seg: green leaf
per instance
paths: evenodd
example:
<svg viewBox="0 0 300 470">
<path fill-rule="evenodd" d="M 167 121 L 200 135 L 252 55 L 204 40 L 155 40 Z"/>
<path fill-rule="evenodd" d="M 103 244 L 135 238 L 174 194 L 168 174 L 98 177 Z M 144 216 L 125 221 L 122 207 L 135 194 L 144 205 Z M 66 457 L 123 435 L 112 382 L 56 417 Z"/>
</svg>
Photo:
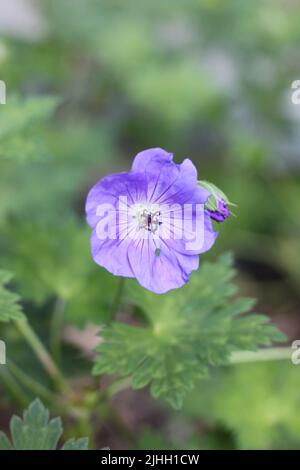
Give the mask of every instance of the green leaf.
<svg viewBox="0 0 300 470">
<path fill-rule="evenodd" d="M 87 450 L 88 448 L 88 438 L 82 438 L 75 440 L 77 439 L 72 438 L 67 441 L 62 448 L 62 450 Z"/>
<path fill-rule="evenodd" d="M 19 450 L 26 449 L 39 449 L 43 450 L 48 449 L 54 449 L 62 433 L 62 426 L 60 418 L 56 418 L 49 421 L 49 413 L 40 401 L 36 399 L 24 413 L 23 420 L 17 416 L 13 416 L 10 423 L 10 428 L 14 447 Z"/>
<path fill-rule="evenodd" d="M 41 124 L 44 121 L 52 114 L 58 103 L 57 97 L 33 97 L 25 99 L 15 96 L 11 96 L 0 115 L 0 136 L 1 142 L 0 159 L 23 161 L 37 157 L 46 151 L 40 138 L 37 129 Z"/>
<path fill-rule="evenodd" d="M 10 422 L 10 429 L 12 440 L 12 444 L 3 432 L 0 433 L 0 450 L 55 450 L 63 431 L 60 417 L 49 420 L 49 412 L 40 400 L 36 398 L 30 405 L 23 413 L 23 419 L 17 416 L 13 416 Z M 88 441 L 85 437 L 77 440 L 71 439 L 65 443 L 62 450 L 83 450 L 87 449 Z"/>
<path fill-rule="evenodd" d="M 144 314 L 147 321 L 146 325 L 137 327 L 118 322 L 104 330 L 103 341 L 99 346 L 94 368 L 94 374 L 114 374 L 131 377 L 133 388 L 141 388 L 150 385 L 152 397 L 165 399 L 173 408 L 180 408 L 184 397 L 194 386 L 196 381 L 207 376 L 210 367 L 228 364 L 231 353 L 237 349 L 254 350 L 263 345 L 269 345 L 274 341 L 281 341 L 285 338 L 274 326 L 268 323 L 266 317 L 249 312 L 253 305 L 253 300 L 246 298 L 231 299 L 237 288 L 231 281 L 234 274 L 231 255 L 221 256 L 217 263 L 204 263 L 197 273 L 193 275 L 189 283 L 181 289 L 159 296 L 143 289 L 135 284 L 130 284 L 127 296 Z"/>
<path fill-rule="evenodd" d="M 1 431 L 0 434 L 0 450 L 13 450 L 13 447 L 4 432 Z"/>
<path fill-rule="evenodd" d="M 20 299 L 18 295 L 8 290 L 5 286 L 11 279 L 12 275 L 6 271 L 0 270 L 0 321 L 5 322 L 12 320 L 18 320 L 24 318 L 20 304 L 18 303 Z"/>
<path fill-rule="evenodd" d="M 299 368 L 290 362 L 285 360 L 271 362 L 242 364 L 214 372 L 212 379 L 200 384 L 189 394 L 184 404 L 184 412 L 194 419 L 204 419 L 212 426 L 219 426 L 223 429 L 231 432 L 239 449 L 268 449 L 299 448 L 300 432 L 299 415 L 297 411 L 300 405 L 299 384 Z"/>
<path fill-rule="evenodd" d="M 81 327 L 87 322 L 103 320 L 107 319 L 109 315 L 109 309 L 118 279 L 96 265 L 91 259 L 89 243 L 90 231 L 86 225 L 82 225 L 72 218 L 61 222 L 59 225 L 53 225 L 47 222 L 36 223 L 20 221 L 16 221 L 6 227 L 6 235 L 9 242 L 2 258 L 2 262 L 10 265 L 14 272 L 18 289 L 24 299 L 41 304 L 56 297 L 64 303 L 64 318 L 71 323 Z M 39 256 L 31 256 L 34 251 Z"/>
</svg>

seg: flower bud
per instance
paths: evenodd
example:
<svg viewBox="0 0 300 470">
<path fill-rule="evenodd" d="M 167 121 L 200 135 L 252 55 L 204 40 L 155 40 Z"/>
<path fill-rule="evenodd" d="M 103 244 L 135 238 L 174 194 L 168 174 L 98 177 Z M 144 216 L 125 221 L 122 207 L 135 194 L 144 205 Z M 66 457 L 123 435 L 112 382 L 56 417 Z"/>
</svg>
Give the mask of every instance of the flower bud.
<svg viewBox="0 0 300 470">
<path fill-rule="evenodd" d="M 218 222 L 224 222 L 230 215 L 230 211 L 228 207 L 230 205 L 235 205 L 230 202 L 228 198 L 218 187 L 211 183 L 206 181 L 198 181 L 199 186 L 203 187 L 210 192 L 210 196 L 205 204 L 205 209 L 208 215 L 214 220 Z"/>
</svg>

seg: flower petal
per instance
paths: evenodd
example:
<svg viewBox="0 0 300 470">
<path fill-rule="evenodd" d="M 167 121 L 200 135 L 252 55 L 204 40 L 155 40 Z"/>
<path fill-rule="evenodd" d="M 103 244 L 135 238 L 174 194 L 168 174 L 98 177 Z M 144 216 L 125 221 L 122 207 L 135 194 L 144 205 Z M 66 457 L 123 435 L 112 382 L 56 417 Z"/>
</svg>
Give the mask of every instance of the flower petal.
<svg viewBox="0 0 300 470">
<path fill-rule="evenodd" d="M 135 158 L 132 167 L 132 172 L 142 172 L 147 181 L 148 190 L 147 191 L 147 198 L 149 202 L 160 204 L 163 203 L 184 203 L 188 201 L 193 197 L 197 203 L 205 203 L 210 194 L 207 190 L 197 185 L 197 171 L 194 165 L 189 159 L 185 159 L 180 165 L 173 162 L 173 155 L 160 148 L 154 148 L 139 153 Z"/>
<path fill-rule="evenodd" d="M 201 254 L 211 249 L 219 233 L 214 230 L 212 222 L 209 216 L 204 212 L 197 222 L 195 216 L 190 225 L 187 220 L 177 219 L 176 218 L 164 222 L 160 228 L 160 237 L 165 240 L 169 247 L 176 252 L 187 255 L 192 255 Z"/>
<path fill-rule="evenodd" d="M 146 200 L 146 195 L 147 185 L 145 180 L 141 174 L 129 173 L 120 173 L 116 174 L 113 174 L 104 178 L 96 183 L 92 188 L 87 197 L 86 206 L 87 222 L 93 229 L 99 220 L 99 216 L 97 216 L 97 210 L 100 204 L 109 204 L 117 209 L 120 202 L 120 197 L 126 198 L 128 205 Z"/>
<path fill-rule="evenodd" d="M 137 172 L 141 172 L 145 173 L 149 167 L 149 164 L 156 166 L 158 170 L 162 167 L 161 166 L 172 161 L 173 157 L 173 154 L 164 150 L 160 148 L 152 148 L 139 152 L 134 159 L 132 166 L 132 171 Z"/>
<path fill-rule="evenodd" d="M 156 246 L 151 235 L 147 239 L 134 241 L 129 247 L 128 253 L 128 257 L 131 268 L 138 282 L 144 287 L 158 294 L 164 293 L 172 289 L 178 288 L 185 284 L 189 279 L 189 274 L 194 270 L 198 268 L 199 260 L 199 256 L 186 256 L 172 251 L 167 244 L 163 243 L 161 247 L 159 256 L 156 255 Z"/>
<path fill-rule="evenodd" d="M 113 274 L 118 276 L 135 277 L 128 260 L 128 250 L 132 240 L 128 238 L 111 240 L 111 239 L 100 240 L 97 236 L 96 230 L 93 230 L 91 237 L 91 248 L 92 256 L 95 262 L 106 269 Z"/>
</svg>

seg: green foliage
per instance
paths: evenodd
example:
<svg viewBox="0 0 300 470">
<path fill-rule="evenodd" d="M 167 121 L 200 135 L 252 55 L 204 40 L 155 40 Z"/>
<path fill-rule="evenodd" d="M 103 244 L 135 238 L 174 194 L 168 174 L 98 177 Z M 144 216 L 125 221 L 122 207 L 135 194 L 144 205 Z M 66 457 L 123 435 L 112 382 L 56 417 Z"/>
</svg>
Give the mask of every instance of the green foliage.
<svg viewBox="0 0 300 470">
<path fill-rule="evenodd" d="M 38 131 L 41 127 L 41 123 L 47 119 L 52 114 L 58 103 L 57 99 L 53 97 L 34 97 L 26 99 L 22 99 L 18 97 L 10 97 L 5 107 L 5 113 L 0 113 L 0 137 L 1 141 L 0 160 L 4 159 L 20 161 L 27 161 L 38 157 L 42 154 L 46 154 Z"/>
<path fill-rule="evenodd" d="M 62 118 L 57 117 L 53 126 L 48 126 L 43 133 L 43 138 L 49 154 L 49 158 L 42 158 L 26 161 L 26 165 L 14 165 L 15 161 L 0 161 L 0 195 L 1 199 L 0 212 L 0 222 L 6 223 L 8 218 L 14 215 L 23 220 L 26 212 L 26 221 L 37 220 L 58 225 L 72 214 L 82 214 L 84 207 L 84 198 L 89 186 L 95 183 L 108 170 L 103 169 L 114 156 L 111 139 L 111 130 L 103 123 L 96 125 L 88 119 L 86 122 L 74 120 L 65 124 Z M 101 149 L 101 157 L 99 160 L 99 149 Z"/>
<path fill-rule="evenodd" d="M 220 435 L 211 433 L 206 436 L 202 435 L 198 435 L 190 429 L 187 421 L 178 420 L 176 423 L 176 431 L 179 431 L 177 436 L 166 436 L 154 429 L 146 429 L 139 435 L 137 443 L 137 449 L 146 450 L 196 450 L 225 449 L 233 446 L 228 436 Z M 187 432 L 187 436 L 182 435 L 182 428 L 191 432 L 191 436 Z"/>
<path fill-rule="evenodd" d="M 55 450 L 63 431 L 60 418 L 55 418 L 49 421 L 49 412 L 44 406 L 40 400 L 36 398 L 30 405 L 23 413 L 23 419 L 17 416 L 13 416 L 10 422 L 10 430 L 12 441 L 11 443 L 7 436 L 2 432 L 0 432 L 0 450 Z M 82 438 L 77 440 L 71 439 L 66 442 L 61 450 L 86 450 L 88 445 L 88 438 Z"/>
<path fill-rule="evenodd" d="M 138 449 L 143 450 L 175 450 L 177 447 L 172 444 L 166 440 L 163 436 L 153 430 L 149 429 L 145 429 L 143 433 L 139 436 L 138 443 Z"/>
<path fill-rule="evenodd" d="M 199 186 L 201 186 L 209 191 L 211 195 L 210 196 L 207 201 L 205 205 L 206 208 L 214 211 L 218 209 L 218 201 L 223 200 L 226 204 L 227 205 L 234 205 L 234 204 L 230 202 L 228 198 L 223 191 L 222 191 L 215 185 L 214 184 L 207 181 L 202 180 L 198 182 Z"/>
<path fill-rule="evenodd" d="M 7 240 L 9 240 L 3 262 L 8 263 L 15 272 L 17 285 L 24 299 L 33 301 L 40 305 L 54 297 L 59 299 L 64 303 L 65 317 L 66 321 L 70 320 L 74 324 L 81 326 L 88 322 L 106 320 L 109 314 L 108 310 L 114 294 L 115 278 L 94 264 L 91 259 L 89 248 L 89 230 L 87 226 L 83 227 L 74 219 L 63 221 L 57 226 L 47 223 L 30 223 L 22 221 L 16 221 L 6 227 Z M 23 233 L 20 239 L 19 233 Z"/>
<path fill-rule="evenodd" d="M 18 320 L 24 318 L 21 307 L 19 303 L 20 298 L 17 294 L 12 292 L 5 287 L 6 284 L 9 283 L 12 278 L 12 275 L 6 271 L 0 270 L 0 322 L 7 322 L 11 320 Z"/>
<path fill-rule="evenodd" d="M 204 263 L 199 271 L 193 275 L 189 283 L 183 289 L 159 296 L 135 286 L 128 297 L 145 313 L 149 325 L 138 327 L 120 323 L 116 323 L 104 331 L 103 341 L 98 348 L 98 354 L 94 368 L 94 374 L 110 373 L 126 376 L 131 376 L 133 388 L 142 388 L 149 384 L 154 398 L 162 397 L 175 408 L 180 408 L 184 397 L 193 387 L 197 380 L 206 376 L 210 367 L 224 365 L 229 362 L 231 353 L 236 350 L 255 350 L 258 346 L 269 345 L 274 341 L 283 341 L 284 337 L 264 316 L 256 314 L 242 315 L 250 311 L 254 300 L 246 298 L 232 298 L 237 288 L 231 281 L 234 274 L 231 257 L 227 255 L 220 258 L 217 263 Z"/>
<path fill-rule="evenodd" d="M 10 94 L 6 104 L 1 110 L 0 119 L 0 139 L 1 143 L 0 156 L 0 197 L 1 201 L 0 210 L 0 224 L 10 210 L 22 212 L 22 217 L 26 209 L 28 214 L 28 207 L 23 207 L 29 199 L 32 198 L 32 177 L 33 173 L 31 170 L 31 179 L 26 192 L 26 165 L 48 161 L 50 156 L 47 144 L 45 140 L 46 134 L 45 124 L 47 120 L 53 113 L 58 103 L 58 98 L 42 96 L 22 98 L 16 95 Z M 41 200 L 41 191 L 39 191 L 39 203 Z"/>
<path fill-rule="evenodd" d="M 231 367 L 230 370 L 221 370 L 214 374 L 212 379 L 200 385 L 190 394 L 185 402 L 184 409 L 190 416 L 204 418 L 211 424 L 219 425 L 232 432 L 235 438 L 237 448 L 248 449 L 270 449 L 299 448 L 300 426 L 297 411 L 300 405 L 299 389 L 300 383 L 299 369 L 290 362 L 280 361 L 275 363 L 246 364 Z"/>
</svg>

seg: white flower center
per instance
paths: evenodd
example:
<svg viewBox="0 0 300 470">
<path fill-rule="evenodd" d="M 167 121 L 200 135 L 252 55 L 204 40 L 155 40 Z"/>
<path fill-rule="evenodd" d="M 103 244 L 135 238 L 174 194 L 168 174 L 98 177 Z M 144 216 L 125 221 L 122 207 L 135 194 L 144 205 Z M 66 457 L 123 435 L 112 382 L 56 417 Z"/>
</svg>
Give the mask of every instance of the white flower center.
<svg viewBox="0 0 300 470">
<path fill-rule="evenodd" d="M 137 218 L 137 223 L 138 221 L 139 228 L 147 230 L 152 233 L 156 233 L 159 227 L 162 223 L 161 218 L 161 213 L 157 205 L 149 207 L 142 205 L 136 208 L 134 217 Z"/>
</svg>

